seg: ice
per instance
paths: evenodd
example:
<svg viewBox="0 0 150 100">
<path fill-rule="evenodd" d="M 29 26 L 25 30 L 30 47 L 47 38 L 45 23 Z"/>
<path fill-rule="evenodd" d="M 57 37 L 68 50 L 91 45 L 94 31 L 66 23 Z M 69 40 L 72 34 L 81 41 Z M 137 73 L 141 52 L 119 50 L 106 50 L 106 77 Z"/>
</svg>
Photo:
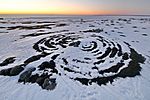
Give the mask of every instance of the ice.
<svg viewBox="0 0 150 100">
<path fill-rule="evenodd" d="M 5 66 L 0 66 L 0 71 L 4 69 L 11 68 L 17 65 L 23 64 L 26 60 L 35 56 L 40 55 L 40 59 L 33 61 L 25 66 L 25 70 L 31 67 L 35 67 L 37 69 L 31 74 L 34 75 L 38 73 L 40 75 L 46 72 L 52 71 L 50 69 L 38 71 L 38 67 L 42 62 L 47 61 L 51 61 L 53 56 L 59 54 L 54 61 L 55 62 L 58 73 L 52 73 L 51 78 L 56 78 L 57 87 L 53 90 L 48 90 L 44 89 L 35 82 L 35 83 L 28 82 L 24 84 L 18 82 L 19 77 L 22 72 L 15 76 L 8 76 L 0 75 L 0 100 L 48 100 L 52 99 L 59 100 L 123 100 L 149 100 L 150 88 L 150 66 L 149 68 L 150 60 L 150 17 L 148 16 L 54 16 L 18 17 L 8 17 L 1 16 L 5 19 L 0 20 L 0 63 L 1 63 L 6 59 L 10 57 L 16 57 L 15 61 Z M 129 63 L 134 59 L 123 60 L 124 65 L 115 72 L 111 71 L 104 71 L 104 70 L 108 69 L 122 61 L 122 56 L 119 57 L 116 53 L 112 59 L 110 56 L 111 52 L 105 57 L 99 60 L 99 58 L 104 54 L 108 47 L 112 48 L 115 47 L 119 49 L 117 44 L 121 45 L 123 53 L 127 52 L 129 55 L 132 54 L 131 49 L 132 47 L 140 56 L 145 58 L 144 63 L 138 63 L 141 68 L 140 72 L 139 70 L 140 75 L 136 75 L 133 77 L 116 77 L 115 75 L 119 74 L 124 68 L 128 68 Z M 112 83 L 110 80 L 104 84 L 98 84 L 98 81 L 90 83 L 90 82 L 86 85 L 81 82 L 76 80 L 78 78 L 85 78 L 91 81 L 98 77 L 108 77 L 111 76 L 115 76 Z M 96 66 L 99 70 L 104 72 L 104 74 L 99 74 L 97 69 L 92 69 Z M 33 46 L 37 43 L 40 51 L 34 49 Z M 94 63 L 102 60 L 106 60 L 98 64 L 94 64 Z M 103 29 L 103 32 L 96 32 L 97 29 Z M 38 44 L 38 41 L 43 39 L 44 40 Z M 45 56 L 41 56 L 42 53 L 45 53 Z M 97 46 L 93 43 L 93 41 L 96 42 Z M 50 41 L 46 44 L 46 41 Z M 51 45 L 51 48 L 48 46 Z M 81 43 L 77 42 L 80 41 Z"/>
</svg>

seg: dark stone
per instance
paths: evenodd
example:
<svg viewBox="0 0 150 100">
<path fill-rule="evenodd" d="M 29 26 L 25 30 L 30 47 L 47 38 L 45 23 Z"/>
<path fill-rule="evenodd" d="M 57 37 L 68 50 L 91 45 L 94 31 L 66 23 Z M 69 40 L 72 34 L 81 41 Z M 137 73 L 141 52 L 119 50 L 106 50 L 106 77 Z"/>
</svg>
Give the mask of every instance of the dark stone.
<svg viewBox="0 0 150 100">
<path fill-rule="evenodd" d="M 99 71 L 100 74 L 108 73 L 112 72 L 116 72 L 115 73 L 124 65 L 126 64 L 122 63 L 117 63 L 117 64 L 107 69 Z"/>
<path fill-rule="evenodd" d="M 8 30 L 13 30 L 17 29 L 22 30 L 27 30 L 40 29 L 42 28 L 51 29 L 51 27 L 48 27 L 52 24 L 44 24 L 42 25 L 27 26 L 14 26 L 8 27 Z"/>
<path fill-rule="evenodd" d="M 28 69 L 26 70 L 28 71 L 23 72 L 20 76 L 18 82 L 25 82 L 23 83 L 29 82 L 30 77 L 32 73 L 32 72 L 36 70 L 36 68 L 32 67 Z"/>
<path fill-rule="evenodd" d="M 57 84 L 56 83 L 56 79 L 54 78 L 48 79 L 50 78 L 46 78 L 44 81 L 43 86 L 42 84 L 42 88 L 47 90 L 51 90 L 55 89 L 55 88 Z"/>
<path fill-rule="evenodd" d="M 129 58 L 128 53 L 124 53 L 122 57 L 123 60 L 128 60 Z"/>
<path fill-rule="evenodd" d="M 54 61 L 52 60 L 49 62 L 46 61 L 44 62 L 40 65 L 37 67 L 41 69 L 39 70 L 43 70 L 47 68 L 54 69 L 56 66 Z"/>
<path fill-rule="evenodd" d="M 112 83 L 114 78 L 116 78 L 114 76 L 111 76 L 107 77 L 100 77 L 92 79 L 92 82 L 96 82 L 97 84 L 101 86 L 101 85 L 105 85 L 109 82 Z"/>
<path fill-rule="evenodd" d="M 149 36 L 146 34 L 141 34 L 144 36 Z"/>
<path fill-rule="evenodd" d="M 37 79 L 39 76 L 38 74 L 34 74 L 36 75 L 31 75 L 29 79 L 29 82 L 34 83 L 35 83 Z"/>
<path fill-rule="evenodd" d="M 133 28 L 137 28 L 137 26 L 133 26 Z"/>
<path fill-rule="evenodd" d="M 36 79 L 36 83 L 38 83 L 41 87 L 42 85 L 43 84 L 45 79 L 50 77 L 49 76 L 46 72 L 46 74 L 44 73 Z"/>
<path fill-rule="evenodd" d="M 94 62 L 94 65 L 104 63 L 106 61 L 104 60 L 100 60 L 96 62 Z"/>
<path fill-rule="evenodd" d="M 80 41 L 75 41 L 77 42 L 73 42 L 68 45 L 70 46 L 78 47 L 80 45 Z"/>
<path fill-rule="evenodd" d="M 62 27 L 68 25 L 64 23 L 59 23 L 61 24 L 57 24 L 56 27 Z"/>
<path fill-rule="evenodd" d="M 36 83 L 38 83 L 41 87 L 44 82 L 45 78 L 41 77 L 39 77 L 38 79 L 37 77 Z"/>
<path fill-rule="evenodd" d="M 130 55 L 131 61 L 129 63 L 128 67 L 127 67 L 123 69 L 118 73 L 118 77 L 126 78 L 127 77 L 135 77 L 136 75 L 140 75 L 140 72 L 142 68 L 140 67 L 140 63 L 142 63 L 142 65 L 145 61 L 146 60 L 145 57 L 144 57 L 140 54 L 137 53 L 134 49 L 130 48 L 131 54 Z"/>
<path fill-rule="evenodd" d="M 131 45 L 128 43 L 124 41 L 124 43 L 130 47 Z"/>
<path fill-rule="evenodd" d="M 68 63 L 68 61 L 64 58 L 62 58 L 62 59 L 66 66 Z"/>
<path fill-rule="evenodd" d="M 121 35 L 119 36 L 126 37 L 126 35 L 125 35 Z"/>
<path fill-rule="evenodd" d="M 40 65 L 37 67 L 41 69 L 39 70 L 43 70 L 47 68 L 51 68 L 49 67 L 51 66 L 49 62 L 45 61 L 47 62 L 44 62 Z"/>
<path fill-rule="evenodd" d="M 84 85 L 88 85 L 88 84 L 90 80 L 85 78 L 77 78 L 73 79 L 76 80 L 80 82 Z"/>
<path fill-rule="evenodd" d="M 98 33 L 103 32 L 103 29 L 94 29 L 90 30 L 83 31 L 83 32 L 88 33 L 89 32 L 93 32 Z"/>
<path fill-rule="evenodd" d="M 100 87 L 101 85 L 105 85 L 109 82 L 112 83 L 114 78 L 116 78 L 116 76 L 111 76 L 107 77 L 99 77 L 91 79 L 83 78 L 77 78 L 73 79 L 76 80 L 83 84 L 84 85 L 91 85 L 93 83 L 97 83 Z"/>
<path fill-rule="evenodd" d="M 0 62 L 0 66 L 5 66 L 14 62 L 15 61 L 15 57 L 10 57 L 6 59 L 1 63 Z"/>
<path fill-rule="evenodd" d="M 9 69 L 4 69 L 0 71 L 0 75 L 9 76 L 10 76 L 10 72 L 12 68 L 7 68 Z"/>
<path fill-rule="evenodd" d="M 49 42 L 52 40 L 47 40 L 46 42 L 45 40 L 45 44 L 44 42 L 45 46 L 46 46 L 50 48 L 57 48 Z"/>
<path fill-rule="evenodd" d="M 123 52 L 122 54 L 122 48 L 120 44 L 117 44 L 118 48 L 119 48 L 118 53 L 119 58 L 121 55 L 122 57 Z"/>
<path fill-rule="evenodd" d="M 111 51 L 111 49 L 112 48 L 108 47 L 104 54 L 96 59 L 102 59 L 109 55 Z"/>
<path fill-rule="evenodd" d="M 66 48 L 68 46 L 64 45 L 66 43 L 59 43 L 59 44 L 62 48 Z"/>
<path fill-rule="evenodd" d="M 55 55 L 54 55 L 50 58 L 53 60 L 54 60 L 61 54 L 57 54 Z"/>
<path fill-rule="evenodd" d="M 39 45 L 41 42 L 45 42 L 47 40 L 44 38 L 40 40 L 33 45 L 33 49 L 34 49 L 39 52 L 42 52 L 39 47 Z"/>
<path fill-rule="evenodd" d="M 30 77 L 32 73 L 31 71 L 26 71 L 22 73 L 19 78 L 18 82 L 22 82 L 27 83 L 25 82 L 29 81 Z"/>
<path fill-rule="evenodd" d="M 58 74 L 58 70 L 56 69 L 54 69 L 50 72 Z"/>
<path fill-rule="evenodd" d="M 129 63 L 128 67 L 121 70 L 118 74 L 118 76 L 123 78 L 130 77 L 135 77 L 136 75 L 140 75 L 141 68 L 139 64 L 140 63 L 137 63 L 133 61 L 129 62 Z"/>
<path fill-rule="evenodd" d="M 29 58 L 25 61 L 23 62 L 26 64 L 28 64 L 32 62 L 40 59 L 41 57 L 41 55 L 35 55 L 37 56 L 33 56 Z"/>
<path fill-rule="evenodd" d="M 66 67 L 64 67 L 64 71 L 65 70 L 68 72 L 76 72 Z"/>
<path fill-rule="evenodd" d="M 137 53 L 134 49 L 130 48 L 131 54 L 130 53 L 130 58 L 136 62 L 141 63 L 143 64 L 145 61 L 146 60 L 145 57 L 144 57 L 140 54 Z"/>
<path fill-rule="evenodd" d="M 92 69 L 94 69 L 98 70 L 98 67 L 92 67 Z"/>
<path fill-rule="evenodd" d="M 98 49 L 94 51 L 92 51 L 92 53 L 96 53 L 99 52 L 99 49 Z"/>
<path fill-rule="evenodd" d="M 17 75 L 25 69 L 21 66 L 25 66 L 23 65 L 19 65 L 14 67 L 13 67 L 10 72 L 10 76 L 16 76 Z"/>
<path fill-rule="evenodd" d="M 113 46 L 112 51 L 109 57 L 112 58 L 115 56 L 118 51 L 118 50 L 115 46 L 114 48 Z"/>
<path fill-rule="evenodd" d="M 55 68 L 56 66 L 54 61 L 52 60 L 49 62 L 51 66 L 51 68 Z"/>
</svg>

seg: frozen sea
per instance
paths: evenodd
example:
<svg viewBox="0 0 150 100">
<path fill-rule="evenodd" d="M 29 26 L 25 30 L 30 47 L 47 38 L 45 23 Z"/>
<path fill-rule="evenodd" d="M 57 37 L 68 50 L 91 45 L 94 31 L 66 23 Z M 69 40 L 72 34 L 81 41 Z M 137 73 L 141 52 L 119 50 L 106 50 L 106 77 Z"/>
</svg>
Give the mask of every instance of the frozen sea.
<svg viewBox="0 0 150 100">
<path fill-rule="evenodd" d="M 48 100 L 52 99 L 57 100 L 149 100 L 150 88 L 150 16 L 58 16 L 54 15 L 52 16 L 48 15 L 42 16 L 34 15 L 0 15 L 0 100 Z"/>
</svg>

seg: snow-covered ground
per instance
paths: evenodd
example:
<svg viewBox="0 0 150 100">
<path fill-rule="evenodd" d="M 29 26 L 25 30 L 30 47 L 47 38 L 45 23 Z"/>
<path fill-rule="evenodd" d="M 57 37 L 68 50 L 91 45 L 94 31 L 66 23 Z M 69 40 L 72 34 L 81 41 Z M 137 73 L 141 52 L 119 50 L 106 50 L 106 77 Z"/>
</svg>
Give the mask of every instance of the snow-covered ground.
<svg viewBox="0 0 150 100">
<path fill-rule="evenodd" d="M 150 88 L 150 44 L 150 16 L 50 16 L 16 17 L 6 16 L 8 17 L 1 16 L 0 19 L 0 100 L 48 100 L 52 99 L 59 100 L 149 100 Z"/>
</svg>

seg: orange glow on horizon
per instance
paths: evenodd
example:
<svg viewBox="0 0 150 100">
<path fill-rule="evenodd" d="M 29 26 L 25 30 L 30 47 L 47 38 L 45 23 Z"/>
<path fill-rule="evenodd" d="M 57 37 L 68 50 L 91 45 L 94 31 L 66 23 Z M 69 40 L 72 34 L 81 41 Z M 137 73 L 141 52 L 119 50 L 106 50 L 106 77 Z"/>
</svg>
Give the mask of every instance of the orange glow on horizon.
<svg viewBox="0 0 150 100">
<path fill-rule="evenodd" d="M 99 14 L 114 14 L 114 12 L 106 11 L 69 11 L 61 10 L 57 11 L 59 10 L 55 11 L 54 9 L 54 11 L 50 11 L 38 10 L 39 11 L 33 10 L 28 11 L 24 10 L 20 11 L 8 10 L 3 11 L 5 10 L 1 11 L 0 10 L 0 14 L 61 14 L 68 15 L 66 14 L 71 15 L 92 15 L 96 14 L 94 15 Z"/>
<path fill-rule="evenodd" d="M 53 11 L 49 10 L 50 11 L 44 10 L 37 10 L 39 11 L 35 10 L 28 10 L 30 11 L 26 10 L 16 10 L 18 11 L 14 10 L 6 10 L 0 11 L 0 14 L 58 14 L 62 15 L 60 14 L 65 15 L 105 15 L 109 14 L 107 15 L 112 14 L 120 14 L 120 12 L 122 13 L 122 11 L 119 11 L 121 12 L 117 11 L 119 12 L 115 11 L 103 11 L 105 10 L 99 11 L 88 11 L 82 10 L 78 11 L 74 10 L 68 10 L 62 9 L 60 10 L 51 10 Z M 125 11 L 124 14 L 126 13 Z"/>
<path fill-rule="evenodd" d="M 40 0 L 11 0 L 13 1 L 8 0 L 4 0 L 0 2 L 0 14 L 54 14 L 71 15 L 99 15 L 114 14 L 118 14 L 122 13 L 124 14 L 128 12 L 124 11 L 119 11 L 107 9 L 106 10 L 104 6 L 100 6 L 99 9 L 94 9 L 94 10 L 88 6 L 84 5 L 77 4 L 64 2 L 60 2 L 60 0 L 51 1 L 47 0 L 42 0 L 45 2 L 43 2 Z"/>
</svg>

